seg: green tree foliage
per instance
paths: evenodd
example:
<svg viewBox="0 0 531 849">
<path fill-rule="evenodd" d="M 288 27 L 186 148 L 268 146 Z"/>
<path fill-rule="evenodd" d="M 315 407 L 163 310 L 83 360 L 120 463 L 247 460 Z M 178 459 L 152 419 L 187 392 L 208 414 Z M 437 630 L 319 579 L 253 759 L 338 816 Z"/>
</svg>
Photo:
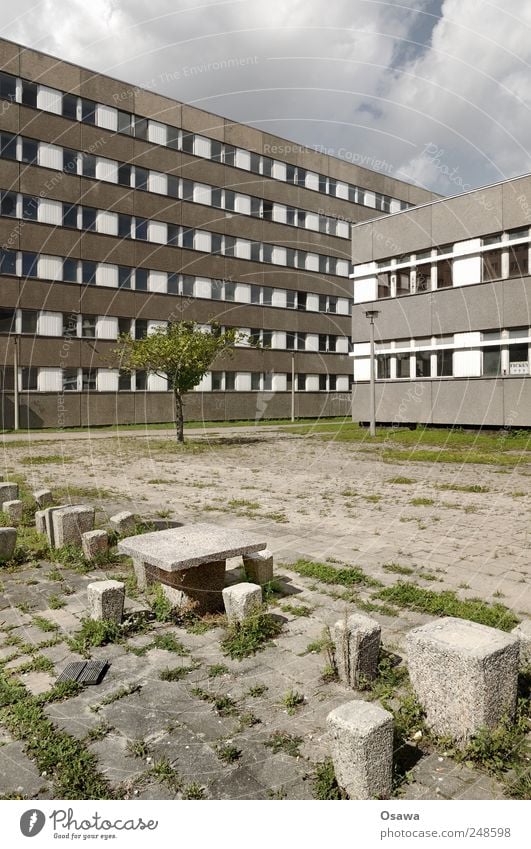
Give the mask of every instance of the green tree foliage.
<svg viewBox="0 0 531 849">
<path fill-rule="evenodd" d="M 184 442 L 184 424 L 183 397 L 198 385 L 217 357 L 225 355 L 232 355 L 234 345 L 242 335 L 233 328 L 222 332 L 218 324 L 212 323 L 210 332 L 204 330 L 194 321 L 169 322 L 166 327 L 157 328 L 152 334 L 137 340 L 126 334 L 119 337 L 118 346 L 115 350 L 121 369 L 129 372 L 140 370 L 166 377 L 174 396 L 174 417 L 178 442 Z"/>
</svg>

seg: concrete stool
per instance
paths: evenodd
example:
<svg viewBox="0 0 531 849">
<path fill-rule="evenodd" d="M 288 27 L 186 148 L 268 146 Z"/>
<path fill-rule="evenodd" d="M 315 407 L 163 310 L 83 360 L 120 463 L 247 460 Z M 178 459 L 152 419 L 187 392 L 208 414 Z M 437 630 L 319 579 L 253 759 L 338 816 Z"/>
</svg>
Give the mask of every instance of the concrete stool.
<svg viewBox="0 0 531 849">
<path fill-rule="evenodd" d="M 15 549 L 17 537 L 17 530 L 13 527 L 0 527 L 0 563 L 2 562 L 9 561 L 12 557 Z"/>
<path fill-rule="evenodd" d="M 518 638 L 520 647 L 520 666 L 524 668 L 531 665 L 531 619 L 525 619 L 510 632 Z"/>
<path fill-rule="evenodd" d="M 268 549 L 243 556 L 243 562 L 246 576 L 250 582 L 261 585 L 265 584 L 273 579 L 273 553 Z"/>
<path fill-rule="evenodd" d="M 81 541 L 84 557 L 88 560 L 92 560 L 99 555 L 105 554 L 108 550 L 108 533 L 104 530 L 92 530 L 82 534 Z"/>
<path fill-rule="evenodd" d="M 33 497 L 36 503 L 41 510 L 52 505 L 53 499 L 52 492 L 48 489 L 44 489 L 33 492 Z"/>
<path fill-rule="evenodd" d="M 123 511 L 110 517 L 110 526 L 120 534 L 130 533 L 134 532 L 136 525 L 136 520 L 134 515 L 128 511 Z"/>
<path fill-rule="evenodd" d="M 3 511 L 7 516 L 13 525 L 18 525 L 22 521 L 23 513 L 23 502 L 20 500 L 12 500 L 3 502 Z"/>
<path fill-rule="evenodd" d="M 95 513 L 94 508 L 89 507 L 82 505 L 57 508 L 48 508 L 47 514 L 50 516 L 53 530 L 53 537 L 50 541 L 54 548 L 59 548 L 66 545 L 74 545 L 81 546 L 81 535 L 88 531 L 93 530 Z"/>
<path fill-rule="evenodd" d="M 406 639 L 409 673 L 414 690 L 426 712 L 427 724 L 437 735 L 452 737 L 458 744 L 464 745 L 481 727 L 495 728 L 505 714 L 514 719 L 516 702 L 519 653 L 519 642 L 516 636 L 474 622 L 447 617 L 409 631 Z"/>
<path fill-rule="evenodd" d="M 125 597 L 125 587 L 124 583 L 113 580 L 92 582 L 87 587 L 88 597 L 89 615 L 91 619 L 101 621 L 101 620 L 112 621 L 120 625 L 122 620 Z"/>
<path fill-rule="evenodd" d="M 390 797 L 392 788 L 393 736 L 394 730 L 392 714 L 385 710 L 376 703 L 354 700 L 341 705 L 328 714 L 326 722 L 331 744 L 331 751 L 336 778 L 340 787 L 354 800 L 385 799 Z"/>
<path fill-rule="evenodd" d="M 259 612 L 262 602 L 262 592 L 261 587 L 255 584 L 247 583 L 240 583 L 223 589 L 222 594 L 226 613 L 229 623 L 237 622 L 241 622 L 250 616 Z"/>
<path fill-rule="evenodd" d="M 0 511 L 3 511 L 4 502 L 18 499 L 19 495 L 19 489 L 18 484 L 14 483 L 4 482 L 0 482 Z"/>
<path fill-rule="evenodd" d="M 352 689 L 357 689 L 364 680 L 373 680 L 377 675 L 381 633 L 380 625 L 374 620 L 367 616 L 360 614 L 353 614 L 347 618 L 336 622 L 331 631 L 334 648 L 335 660 L 340 681 Z"/>
</svg>

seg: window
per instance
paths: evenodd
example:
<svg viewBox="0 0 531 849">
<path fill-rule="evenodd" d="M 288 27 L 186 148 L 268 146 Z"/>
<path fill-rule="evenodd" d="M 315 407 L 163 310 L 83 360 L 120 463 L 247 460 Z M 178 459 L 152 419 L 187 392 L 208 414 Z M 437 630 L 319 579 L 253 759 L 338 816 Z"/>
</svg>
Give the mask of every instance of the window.
<svg viewBox="0 0 531 849">
<path fill-rule="evenodd" d="M 182 247 L 188 249 L 194 249 L 194 229 L 185 229 L 182 233 Z M 222 236 L 217 236 L 215 239 L 213 235 L 212 240 L 212 253 L 222 254 L 221 253 Z M 215 250 L 213 249 L 215 244 Z"/>
<path fill-rule="evenodd" d="M 182 279 L 182 293 L 184 296 L 193 297 L 195 290 L 195 277 L 188 275 L 184 275 Z"/>
<path fill-rule="evenodd" d="M 135 383 L 137 391 L 147 391 L 147 371 L 137 371 L 135 375 Z"/>
<path fill-rule="evenodd" d="M 391 287 L 391 275 L 389 271 L 384 273 L 378 274 L 377 281 L 378 279 L 378 299 L 390 297 Z"/>
<path fill-rule="evenodd" d="M 77 174 L 77 167 L 78 155 L 77 151 L 72 150 L 67 148 L 63 148 L 63 171 L 68 173 Z"/>
<path fill-rule="evenodd" d="M 211 295 L 212 299 L 217 300 L 223 300 L 223 280 L 212 280 L 211 285 Z"/>
<path fill-rule="evenodd" d="M 296 344 L 296 339 L 297 333 L 290 331 L 286 332 L 286 350 L 295 350 Z"/>
<path fill-rule="evenodd" d="M 376 355 L 377 373 L 377 379 L 390 379 L 390 363 L 391 359 L 390 355 Z"/>
<path fill-rule="evenodd" d="M 24 195 L 22 198 L 22 218 L 25 220 L 31 220 L 36 221 L 38 218 L 38 198 Z"/>
<path fill-rule="evenodd" d="M 16 314 L 14 309 L 4 308 L 0 308 L 0 333 L 9 334 L 13 332 L 15 325 L 15 316 Z"/>
<path fill-rule="evenodd" d="M 304 373 L 299 373 L 296 377 L 296 387 L 298 391 L 305 391 L 306 389 L 306 374 Z"/>
<path fill-rule="evenodd" d="M 82 391 L 91 391 L 96 390 L 97 376 L 97 369 L 82 369 Z"/>
<path fill-rule="evenodd" d="M 169 174 L 167 176 L 167 192 L 168 196 L 175 198 L 179 198 L 179 178 L 173 175 Z"/>
<path fill-rule="evenodd" d="M 429 351 L 420 351 L 416 353 L 416 364 L 415 371 L 416 377 L 430 377 L 431 373 L 431 355 Z"/>
<path fill-rule="evenodd" d="M 286 307 L 292 309 L 296 309 L 297 301 L 297 292 L 289 290 L 286 293 Z"/>
<path fill-rule="evenodd" d="M 176 225 L 172 224 L 167 224 L 167 244 L 173 246 L 179 246 L 180 227 Z"/>
<path fill-rule="evenodd" d="M 68 282 L 77 282 L 77 273 L 78 261 L 74 259 L 67 258 L 63 260 L 63 281 Z"/>
<path fill-rule="evenodd" d="M 236 241 L 235 237 L 226 235 L 224 238 L 224 255 L 230 257 L 234 257 L 235 253 L 235 249 Z"/>
<path fill-rule="evenodd" d="M 211 140 L 211 159 L 216 162 L 221 163 L 223 159 L 223 144 L 216 140 Z"/>
<path fill-rule="evenodd" d="M 183 152 L 190 154 L 194 154 L 194 133 L 182 133 L 182 143 L 181 148 Z"/>
<path fill-rule="evenodd" d="M 437 289 L 452 287 L 452 260 L 444 260 L 437 263 Z"/>
<path fill-rule="evenodd" d="M 509 345 L 509 375 L 529 374 L 529 363 L 528 344 Z"/>
<path fill-rule="evenodd" d="M 62 113 L 63 117 L 73 120 L 77 120 L 77 108 L 78 100 L 77 96 L 70 94 L 62 94 Z"/>
<path fill-rule="evenodd" d="M 261 373 L 257 373 L 253 372 L 251 375 L 251 391 L 260 391 L 261 387 L 261 380 L 262 376 Z"/>
<path fill-rule="evenodd" d="M 81 336 L 85 338 L 96 338 L 96 323 L 97 319 L 96 316 L 90 315 L 83 315 L 81 321 Z"/>
<path fill-rule="evenodd" d="M 73 313 L 69 314 L 63 314 L 63 336 L 69 338 L 77 336 L 77 315 Z"/>
<path fill-rule="evenodd" d="M 431 265 L 428 263 L 416 267 L 416 291 L 419 292 L 429 291 L 431 288 Z M 420 254 L 417 255 L 417 260 L 421 258 Z"/>
<path fill-rule="evenodd" d="M 88 124 L 95 125 L 96 121 L 96 103 L 90 99 L 81 98 L 81 122 Z"/>
<path fill-rule="evenodd" d="M 131 391 L 132 385 L 132 375 L 128 372 L 120 371 L 118 379 L 118 391 Z"/>
<path fill-rule="evenodd" d="M 297 350 L 305 350 L 306 346 L 306 333 L 302 333 L 300 332 L 296 334 L 297 336 Z"/>
<path fill-rule="evenodd" d="M 406 270 L 402 271 L 397 271 L 397 288 L 396 293 L 397 297 L 409 294 L 410 292 L 410 275 L 409 271 Z"/>
<path fill-rule="evenodd" d="M 22 95 L 21 100 L 22 104 L 28 106 L 36 108 L 37 104 L 37 84 L 33 82 L 26 80 L 22 80 Z"/>
<path fill-rule="evenodd" d="M 452 350 L 443 350 L 441 351 L 437 351 L 437 376 L 453 376 L 453 354 Z"/>
<path fill-rule="evenodd" d="M 132 134 L 132 115 L 129 113 L 118 109 L 117 118 L 117 130 L 118 132 L 130 135 Z"/>
<path fill-rule="evenodd" d="M 236 148 L 229 144 L 225 144 L 223 151 L 223 157 L 225 165 L 235 166 Z"/>
<path fill-rule="evenodd" d="M 262 168 L 261 173 L 265 176 L 272 177 L 273 171 L 273 167 L 274 163 L 272 159 L 266 156 L 262 156 L 262 162 L 261 164 Z"/>
<path fill-rule="evenodd" d="M 36 140 L 24 137 L 22 140 L 22 150 L 21 161 L 28 164 L 37 164 L 38 158 L 38 152 L 39 144 Z"/>
<path fill-rule="evenodd" d="M 139 291 L 148 291 L 148 270 L 143 268 L 137 268 L 135 272 L 135 289 Z"/>
<path fill-rule="evenodd" d="M 38 267 L 38 255 L 34 253 L 26 252 L 22 252 L 22 276 L 27 277 L 33 278 L 37 277 Z"/>
<path fill-rule="evenodd" d="M 234 372 L 225 372 L 225 391 L 235 391 L 235 376 L 236 376 Z"/>
<path fill-rule="evenodd" d="M 325 374 L 320 374 L 319 377 L 319 391 L 327 391 L 327 375 Z"/>
<path fill-rule="evenodd" d="M 26 334 L 33 334 L 33 335 L 37 333 L 38 311 L 34 310 L 21 310 L 21 333 Z"/>
<path fill-rule="evenodd" d="M 328 303 L 327 312 L 335 314 L 337 311 L 337 297 L 333 296 L 329 296 L 328 299 Z"/>
<path fill-rule="evenodd" d="M 130 334 L 131 330 L 131 318 L 124 318 L 118 317 L 118 335 L 120 336 L 126 334 Z"/>
<path fill-rule="evenodd" d="M 118 236 L 122 238 L 131 238 L 132 216 L 126 214 L 120 213 L 118 215 Z"/>
<path fill-rule="evenodd" d="M 0 157 L 12 160 L 17 160 L 16 141 L 16 136 L 10 133 L 2 132 L 0 134 Z"/>
<path fill-rule="evenodd" d="M 4 275 L 16 275 L 16 251 L 4 250 L 0 250 L 0 273 Z"/>
<path fill-rule="evenodd" d="M 178 128 L 168 125 L 167 128 L 167 146 L 173 149 L 177 150 L 181 149 L 181 132 Z"/>
<path fill-rule="evenodd" d="M 496 346 L 482 348 L 482 375 L 487 376 L 497 376 L 501 374 L 501 347 Z"/>
<path fill-rule="evenodd" d="M 34 367 L 23 367 L 21 370 L 21 385 L 22 391 L 36 391 L 38 388 L 38 369 Z"/>
<path fill-rule="evenodd" d="M 261 288 L 262 294 L 262 304 L 265 306 L 271 306 L 272 304 L 273 288 L 265 286 Z"/>
<path fill-rule="evenodd" d="M 325 352 L 328 350 L 327 347 L 327 336 L 324 334 L 320 334 L 319 337 L 318 344 L 318 348 L 319 352 Z"/>
<path fill-rule="evenodd" d="M 62 381 L 63 392 L 72 391 L 78 391 L 78 373 L 76 368 L 68 368 L 63 370 L 63 383 Z"/>
<path fill-rule="evenodd" d="M 172 272 L 167 274 L 167 293 L 177 295 L 179 294 L 179 276 L 177 272 Z"/>
<path fill-rule="evenodd" d="M 16 78 L 10 74 L 0 73 L 0 99 L 12 101 L 16 101 Z"/>
<path fill-rule="evenodd" d="M 234 302 L 236 293 L 236 283 L 229 281 L 225 281 L 225 300 L 230 302 Z"/>
<path fill-rule="evenodd" d="M 124 164 L 120 164 L 118 167 L 118 184 L 123 186 L 130 187 L 131 185 L 131 176 L 132 166 Z"/>
<path fill-rule="evenodd" d="M 263 330 L 262 333 L 262 347 L 267 348 L 271 348 L 272 344 L 272 331 L 270 330 Z"/>
<path fill-rule="evenodd" d="M 235 192 L 230 190 L 225 190 L 224 195 L 224 206 L 226 210 L 231 211 L 235 211 L 236 199 Z"/>
<path fill-rule="evenodd" d="M 336 391 L 337 387 L 337 375 L 329 375 L 329 390 L 332 391 Z"/>
<path fill-rule="evenodd" d="M 82 269 L 82 283 L 88 285 L 96 285 L 96 275 L 97 263 L 92 261 L 83 260 L 81 263 Z"/>
<path fill-rule="evenodd" d="M 509 249 L 509 278 L 527 276 L 529 273 L 529 243 L 517 245 Z"/>
<path fill-rule="evenodd" d="M 88 231 L 96 231 L 96 209 L 88 207 L 82 207 L 82 229 Z"/>
<path fill-rule="evenodd" d="M 307 293 L 303 292 L 298 292 L 297 305 L 297 309 L 301 311 L 306 311 L 307 305 Z"/>
<path fill-rule="evenodd" d="M 211 376 L 211 385 L 212 391 L 223 391 L 223 372 L 219 371 L 212 371 Z"/>
<path fill-rule="evenodd" d="M 147 241 L 148 235 L 148 221 L 142 218 L 136 217 L 135 220 L 135 238 L 138 240 L 142 240 Z"/>
<path fill-rule="evenodd" d="M 0 192 L 0 214 L 3 216 L 16 217 L 16 207 L 17 197 L 16 193 L 12 192 Z"/>
<path fill-rule="evenodd" d="M 118 266 L 118 288 L 123 289 L 132 289 L 132 268 L 125 266 Z"/>
<path fill-rule="evenodd" d="M 502 261 L 502 252 L 499 248 L 498 250 L 485 251 L 482 256 L 482 277 L 483 281 L 487 281 L 491 280 L 500 279 L 502 275 L 501 265 Z"/>
<path fill-rule="evenodd" d="M 261 303 L 261 287 L 256 285 L 251 285 L 251 304 L 257 304 L 257 305 Z"/>
<path fill-rule="evenodd" d="M 136 319 L 135 326 L 135 339 L 141 339 L 147 337 L 148 323 L 146 319 Z"/>
<path fill-rule="evenodd" d="M 407 352 L 403 354 L 396 354 L 396 378 L 410 378 L 411 374 L 410 363 L 410 356 Z"/>
<path fill-rule="evenodd" d="M 81 153 L 82 161 L 82 176 L 90 178 L 96 178 L 96 156 L 85 153 Z"/>
<path fill-rule="evenodd" d="M 148 137 L 148 121 L 146 118 L 135 116 L 134 130 L 134 134 L 136 138 L 147 141 Z"/>
<path fill-rule="evenodd" d="M 147 169 L 142 168 L 138 166 L 135 166 L 135 188 L 144 191 L 148 191 L 149 173 Z"/>
<path fill-rule="evenodd" d="M 64 227 L 77 228 L 78 216 L 78 209 L 76 205 L 71 205 L 67 203 L 63 203 L 62 212 L 62 223 Z"/>
</svg>

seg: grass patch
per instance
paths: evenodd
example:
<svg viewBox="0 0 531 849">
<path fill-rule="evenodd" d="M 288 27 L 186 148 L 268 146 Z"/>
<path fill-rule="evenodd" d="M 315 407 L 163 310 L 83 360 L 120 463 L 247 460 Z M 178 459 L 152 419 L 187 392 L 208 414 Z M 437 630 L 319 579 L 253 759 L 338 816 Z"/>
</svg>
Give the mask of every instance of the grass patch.
<svg viewBox="0 0 531 849">
<path fill-rule="evenodd" d="M 19 462 L 23 465 L 27 465 L 31 466 L 36 465 L 42 465 L 64 463 L 69 463 L 73 462 L 73 458 L 66 455 L 54 454 L 48 455 L 27 455 L 19 458 Z"/>
<path fill-rule="evenodd" d="M 435 488 L 442 491 L 454 491 L 458 492 L 479 493 L 486 493 L 490 492 L 490 487 L 475 484 L 475 485 L 442 484 L 436 484 Z"/>
<path fill-rule="evenodd" d="M 50 609 L 54 610 L 63 608 L 65 606 L 66 602 L 57 595 L 53 593 L 48 599 L 48 605 Z"/>
<path fill-rule="evenodd" d="M 274 731 L 269 738 L 264 744 L 266 747 L 270 748 L 273 753 L 283 752 L 293 757 L 299 757 L 300 753 L 299 749 L 303 742 L 303 738 L 294 736 L 282 731 Z"/>
<path fill-rule="evenodd" d="M 106 706 L 114 703 L 132 694 L 139 692 L 142 688 L 141 684 L 138 683 L 126 686 L 123 686 L 104 697 L 100 703 L 96 706 L 96 710 L 99 710 L 102 706 Z"/>
<path fill-rule="evenodd" d="M 108 783 L 98 770 L 97 757 L 86 749 L 84 744 L 54 726 L 44 713 L 44 705 L 59 701 L 76 693 L 79 688 L 75 686 L 56 686 L 46 693 L 39 696 L 31 696 L 23 685 L 8 678 L 0 673 L 0 722 L 19 740 L 24 744 L 26 754 L 35 761 L 39 773 L 45 773 L 53 781 L 55 798 L 84 800 L 111 799 L 114 795 Z"/>
<path fill-rule="evenodd" d="M 309 617 L 315 608 L 305 605 L 283 604 L 280 609 L 285 613 L 287 613 L 297 617 Z"/>
<path fill-rule="evenodd" d="M 205 788 L 196 782 L 192 782 L 183 789 L 182 794 L 182 798 L 185 800 L 204 800 L 206 797 L 206 792 Z"/>
<path fill-rule="evenodd" d="M 240 758 L 242 753 L 240 749 L 233 745 L 228 743 L 220 744 L 216 747 L 216 753 L 219 759 L 228 764 L 234 763 Z"/>
<path fill-rule="evenodd" d="M 318 800 L 345 800 L 349 797 L 340 789 L 336 779 L 332 759 L 328 758 L 323 762 L 316 765 L 314 775 L 312 781 L 314 798 Z"/>
<path fill-rule="evenodd" d="M 214 678 L 219 677 L 229 672 L 228 667 L 223 664 L 214 664 L 209 666 L 207 670 L 207 674 L 209 678 Z"/>
<path fill-rule="evenodd" d="M 280 634 L 283 624 L 268 613 L 261 612 L 239 623 L 235 623 L 229 626 L 220 644 L 224 654 L 238 660 L 253 654 L 265 648 L 268 642 Z"/>
<path fill-rule="evenodd" d="M 323 563 L 311 561 L 303 559 L 300 559 L 295 562 L 285 567 L 304 577 L 312 578 L 326 584 L 333 584 L 343 586 L 349 588 L 353 586 L 360 585 L 372 587 L 382 587 L 381 582 L 368 576 L 359 567 L 347 567 L 339 568 Z"/>
<path fill-rule="evenodd" d="M 68 644 L 72 651 L 84 654 L 92 647 L 98 647 L 112 643 L 116 643 L 123 639 L 124 633 L 122 628 L 119 624 L 106 620 L 99 621 L 90 619 L 83 619 L 81 629 L 77 632 L 68 640 Z"/>
<path fill-rule="evenodd" d="M 174 653 L 181 656 L 186 656 L 190 654 L 189 650 L 180 643 L 173 634 L 168 633 L 166 634 L 159 634 L 154 637 L 153 643 L 153 647 Z"/>
<path fill-rule="evenodd" d="M 59 626 L 55 623 L 42 616 L 33 616 L 33 623 L 44 632 L 55 632 L 59 630 Z"/>
<path fill-rule="evenodd" d="M 295 690 L 290 690 L 282 697 L 282 704 L 286 707 L 288 715 L 293 715 L 296 711 L 304 702 L 304 695 L 299 692 Z"/>
<path fill-rule="evenodd" d="M 392 562 L 392 563 L 383 564 L 382 568 L 384 571 L 403 575 L 409 575 L 413 574 L 414 570 L 410 567 L 404 566 L 400 564 Z"/>
<path fill-rule="evenodd" d="M 167 681 L 169 682 L 182 680 L 187 674 L 196 667 L 190 666 L 182 666 L 180 667 L 169 668 L 167 667 L 159 672 L 159 676 L 160 680 Z"/>
<path fill-rule="evenodd" d="M 468 620 L 506 631 L 510 631 L 518 624 L 519 620 L 510 609 L 500 603 L 490 604 L 478 599 L 463 600 L 459 599 L 454 591 L 447 590 L 439 592 L 418 587 L 413 583 L 399 581 L 395 586 L 383 588 L 376 597 L 385 601 L 389 601 L 397 606 L 411 609 L 437 616 L 449 616 Z"/>
<path fill-rule="evenodd" d="M 430 506 L 434 504 L 434 500 L 430 498 L 426 497 L 418 497 L 410 500 L 410 504 L 414 506 Z"/>
<path fill-rule="evenodd" d="M 209 692 L 200 687 L 196 687 L 191 690 L 192 694 L 201 700 L 211 703 L 219 715 L 223 716 L 236 715 L 238 712 L 236 703 L 229 695 L 217 695 Z"/>
<path fill-rule="evenodd" d="M 265 684 L 260 684 L 258 685 L 254 685 L 248 689 L 248 695 L 253 698 L 259 698 L 267 692 L 268 688 Z"/>
<path fill-rule="evenodd" d="M 126 748 L 128 754 L 132 756 L 145 759 L 149 756 L 149 747 L 146 741 L 142 738 L 138 738 L 133 740 L 128 740 Z"/>
<path fill-rule="evenodd" d="M 169 788 L 175 792 L 179 792 L 182 787 L 182 782 L 177 772 L 166 758 L 163 758 L 154 764 L 149 773 L 156 778 L 158 782 L 166 784 Z"/>
<path fill-rule="evenodd" d="M 411 485 L 417 483 L 418 480 L 402 476 L 396 476 L 385 481 L 386 483 L 402 485 Z"/>
</svg>

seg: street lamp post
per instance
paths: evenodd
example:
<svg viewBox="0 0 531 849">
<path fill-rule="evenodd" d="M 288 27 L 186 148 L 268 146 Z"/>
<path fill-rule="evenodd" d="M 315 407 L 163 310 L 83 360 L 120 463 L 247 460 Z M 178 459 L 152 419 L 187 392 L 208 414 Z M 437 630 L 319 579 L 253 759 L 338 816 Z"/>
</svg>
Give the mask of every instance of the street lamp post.
<svg viewBox="0 0 531 849">
<path fill-rule="evenodd" d="M 375 352 L 374 329 L 374 322 L 379 314 L 379 310 L 367 310 L 365 314 L 370 323 L 370 423 L 369 432 L 371 437 L 376 436 L 376 409 L 375 386 Z"/>
<path fill-rule="evenodd" d="M 295 356 L 292 352 L 291 363 L 291 422 L 295 422 Z"/>
<path fill-rule="evenodd" d="M 20 429 L 20 406 L 19 401 L 18 358 L 18 339 L 17 335 L 14 335 L 14 351 L 13 360 L 14 382 L 14 430 L 17 431 Z"/>
</svg>

